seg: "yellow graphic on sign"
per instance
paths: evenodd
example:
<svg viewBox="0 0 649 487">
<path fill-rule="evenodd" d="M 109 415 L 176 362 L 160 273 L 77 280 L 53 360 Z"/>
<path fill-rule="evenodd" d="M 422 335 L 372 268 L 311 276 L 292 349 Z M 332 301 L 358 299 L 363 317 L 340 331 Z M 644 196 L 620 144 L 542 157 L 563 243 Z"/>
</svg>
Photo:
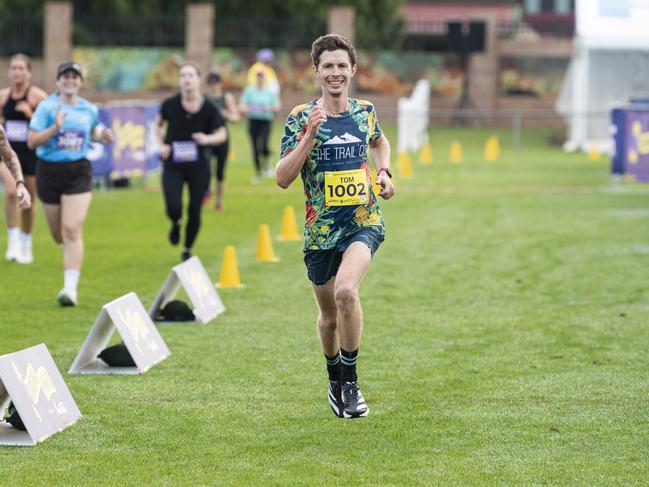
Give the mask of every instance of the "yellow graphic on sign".
<svg viewBox="0 0 649 487">
<path fill-rule="evenodd" d="M 16 364 L 12 360 L 11 364 L 18 380 L 24 384 L 33 403 L 38 405 L 41 391 L 48 401 L 50 401 L 52 397 L 57 391 L 52 380 L 47 371 L 44 367 L 38 367 L 36 370 L 30 362 L 27 366 L 24 377 L 21 373 Z"/>
<path fill-rule="evenodd" d="M 113 147 L 113 157 L 120 158 L 122 151 L 128 148 L 133 152 L 140 149 L 144 152 L 145 146 L 145 126 L 141 125 L 136 125 L 129 121 L 123 124 L 122 124 L 120 120 L 113 120 L 112 128 L 115 134 L 115 141 Z"/>
<path fill-rule="evenodd" d="M 367 204 L 369 200 L 368 195 L 368 183 L 367 174 L 364 169 L 358 169 L 356 170 L 330 171 L 325 171 L 325 179 L 324 183 L 325 195 L 325 204 L 328 206 L 347 206 Z"/>
<path fill-rule="evenodd" d="M 138 311 L 134 311 L 127 309 L 122 314 L 122 310 L 118 308 L 117 311 L 121 321 L 125 324 L 130 334 L 133 338 L 136 346 L 141 355 L 143 352 L 140 343 L 145 342 L 150 350 L 156 350 L 158 347 L 155 342 L 148 343 L 147 338 L 150 333 L 150 331 L 145 322 L 143 317 Z"/>
<path fill-rule="evenodd" d="M 630 163 L 634 164 L 638 163 L 640 154 L 641 155 L 649 154 L 649 131 L 643 132 L 642 128 L 642 124 L 639 120 L 632 123 L 631 131 L 632 135 L 636 140 L 636 144 L 637 150 L 631 149 L 628 153 L 628 159 Z"/>
</svg>

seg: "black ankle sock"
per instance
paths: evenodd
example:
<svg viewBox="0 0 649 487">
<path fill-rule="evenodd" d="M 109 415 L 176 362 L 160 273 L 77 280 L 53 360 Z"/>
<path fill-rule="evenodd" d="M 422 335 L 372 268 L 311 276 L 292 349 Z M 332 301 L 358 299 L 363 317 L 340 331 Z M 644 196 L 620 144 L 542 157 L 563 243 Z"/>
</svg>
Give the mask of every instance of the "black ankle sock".
<svg viewBox="0 0 649 487">
<path fill-rule="evenodd" d="M 349 352 L 341 348 L 341 355 L 342 373 L 341 377 L 344 382 L 355 382 L 357 379 L 356 368 L 356 364 L 359 350 L 357 348 L 355 351 Z"/>
<path fill-rule="evenodd" d="M 327 365 L 328 376 L 330 381 L 336 381 L 340 380 L 342 367 L 341 364 L 340 352 L 333 357 L 327 356 L 329 355 L 324 354 L 326 359 Z"/>
</svg>

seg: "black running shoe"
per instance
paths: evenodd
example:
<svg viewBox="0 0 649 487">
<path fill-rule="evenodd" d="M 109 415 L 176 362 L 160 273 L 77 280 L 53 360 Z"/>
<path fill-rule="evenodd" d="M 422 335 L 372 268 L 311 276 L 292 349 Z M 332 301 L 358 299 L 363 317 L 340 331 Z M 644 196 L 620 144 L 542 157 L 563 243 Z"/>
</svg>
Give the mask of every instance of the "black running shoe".
<svg viewBox="0 0 649 487">
<path fill-rule="evenodd" d="M 342 418 L 343 416 L 342 412 L 343 408 L 341 381 L 335 381 L 329 380 L 328 397 L 328 401 L 330 406 L 332 410 L 336 416 Z"/>
<path fill-rule="evenodd" d="M 174 222 L 170 231 L 169 230 L 168 238 L 171 244 L 175 246 L 179 243 L 180 239 L 180 225 L 176 222 Z"/>
<path fill-rule="evenodd" d="M 190 251 L 186 249 L 181 254 L 181 259 L 183 262 L 191 258 L 191 253 Z"/>
<path fill-rule="evenodd" d="M 369 411 L 361 392 L 356 382 L 344 382 L 342 385 L 343 413 L 343 418 L 349 418 L 366 417 Z"/>
</svg>

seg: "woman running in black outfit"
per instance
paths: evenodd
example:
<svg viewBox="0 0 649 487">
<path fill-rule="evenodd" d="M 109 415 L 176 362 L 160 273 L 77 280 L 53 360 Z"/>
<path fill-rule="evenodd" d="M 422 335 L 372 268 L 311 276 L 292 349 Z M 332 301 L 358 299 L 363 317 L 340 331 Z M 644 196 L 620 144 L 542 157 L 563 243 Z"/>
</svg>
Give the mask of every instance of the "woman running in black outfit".
<svg viewBox="0 0 649 487">
<path fill-rule="evenodd" d="M 198 67 L 190 62 L 180 66 L 179 72 L 180 92 L 162 103 L 156 126 L 158 139 L 163 166 L 162 182 L 167 214 L 172 224 L 168 239 L 174 246 L 180 242 L 180 228 L 182 213 L 182 200 L 183 186 L 187 183 L 189 194 L 188 218 L 185 230 L 184 249 L 181 255 L 182 260 L 187 260 L 191 255 L 191 250 L 200 227 L 200 212 L 203 198 L 209 185 L 210 175 L 209 161 L 211 146 L 221 144 L 227 139 L 227 133 L 222 119 L 216 107 L 205 99 L 200 90 L 200 72 Z M 163 138 L 163 125 L 166 121 L 166 132 Z"/>
</svg>

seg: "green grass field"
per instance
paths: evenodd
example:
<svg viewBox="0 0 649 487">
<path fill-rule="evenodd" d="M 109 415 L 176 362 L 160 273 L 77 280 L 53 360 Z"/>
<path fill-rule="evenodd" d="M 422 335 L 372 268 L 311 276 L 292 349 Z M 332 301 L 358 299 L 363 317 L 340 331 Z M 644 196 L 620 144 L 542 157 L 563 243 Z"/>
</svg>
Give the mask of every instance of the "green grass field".
<svg viewBox="0 0 649 487">
<path fill-rule="evenodd" d="M 293 204 L 303 225 L 303 198 L 299 182 L 285 192 L 269 180 L 258 186 L 249 185 L 252 169 L 242 128 L 235 127 L 236 159 L 229 164 L 229 185 L 223 215 L 206 206 L 196 251 L 216 281 L 225 244 L 235 244 L 244 288 L 219 291 L 228 311 L 209 324 L 159 327 L 172 355 L 142 376 L 70 376 L 66 373 L 104 302 L 135 290 L 147 307 L 179 256 L 179 249 L 168 246 L 161 194 L 156 190 L 119 190 L 96 193 L 85 229 L 86 257 L 80 285 L 80 305 L 72 310 L 59 308 L 54 299 L 62 284 L 60 249 L 50 240 L 40 209 L 35 234 L 35 263 L 29 267 L 0 262 L 0 355 L 46 342 L 83 415 L 82 421 L 33 448 L 0 447 L 0 484 L 5 485 L 353 485 L 645 485 L 649 476 L 649 184 L 611 183 L 608 164 L 547 146 L 545 131 L 526 131 L 521 151 L 512 151 L 508 131 L 500 132 L 503 154 L 497 163 L 482 163 L 482 144 L 492 132 L 486 129 L 437 129 L 431 132 L 434 165 L 423 167 L 415 163 L 415 180 L 397 179 L 397 198 L 382 204 L 388 233 L 360 290 L 366 317 L 359 364 L 360 383 L 371 410 L 369 418 L 351 421 L 335 419 L 326 402 L 326 372 L 315 329 L 316 308 L 302 261 L 300 244 L 274 242 L 279 264 L 255 263 L 257 227 L 266 222 L 277 236 L 284 205 Z M 456 136 L 464 145 L 465 161 L 455 166 L 447 162 L 448 143 Z"/>
</svg>

